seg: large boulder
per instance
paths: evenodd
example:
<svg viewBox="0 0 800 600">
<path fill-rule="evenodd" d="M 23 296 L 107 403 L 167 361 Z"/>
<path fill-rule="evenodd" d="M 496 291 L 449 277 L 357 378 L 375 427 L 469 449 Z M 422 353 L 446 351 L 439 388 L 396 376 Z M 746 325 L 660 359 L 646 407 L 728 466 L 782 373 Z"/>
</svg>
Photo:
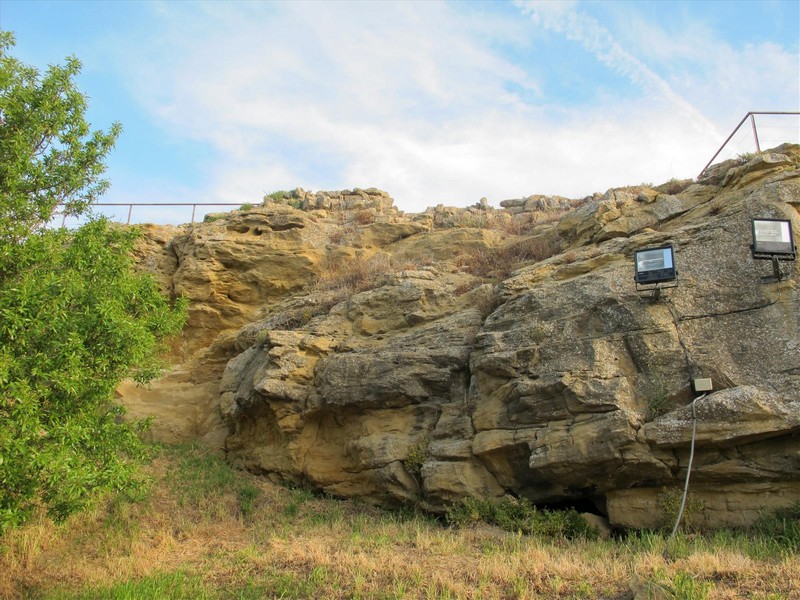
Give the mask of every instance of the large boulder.
<svg viewBox="0 0 800 600">
<path fill-rule="evenodd" d="M 221 382 L 222 412 L 232 431 L 227 444 L 229 458 L 254 470 L 270 473 L 278 478 L 310 484 L 331 493 L 363 496 L 379 503 L 416 499 L 425 480 L 419 471 L 435 458 L 444 463 L 455 451 L 459 460 L 470 454 L 458 448 L 454 406 L 463 406 L 467 394 L 469 353 L 483 316 L 472 304 L 481 290 L 455 297 L 453 292 L 464 276 L 440 274 L 432 278 L 430 271 L 401 272 L 374 289 L 358 293 L 307 324 L 301 331 L 265 331 L 262 345 L 252 347 L 230 362 Z M 475 490 L 445 474 L 436 474 L 445 484 L 458 486 L 460 494 L 482 492 L 487 483 L 473 475 Z M 468 474 L 482 466 L 476 462 L 456 468 Z M 422 457 L 414 468 L 407 460 L 412 450 Z M 467 443 L 473 430 L 463 426 L 459 436 Z M 330 333 L 347 331 L 348 335 L 337 338 Z M 444 433 L 436 431 L 441 420 Z"/>
</svg>

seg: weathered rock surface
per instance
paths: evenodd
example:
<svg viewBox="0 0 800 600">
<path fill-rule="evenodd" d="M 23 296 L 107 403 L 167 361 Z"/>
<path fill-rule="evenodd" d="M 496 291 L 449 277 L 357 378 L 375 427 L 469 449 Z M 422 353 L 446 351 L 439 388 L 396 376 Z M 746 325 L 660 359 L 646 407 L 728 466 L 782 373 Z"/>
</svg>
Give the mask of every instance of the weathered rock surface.
<svg viewBox="0 0 800 600">
<path fill-rule="evenodd" d="M 374 190 L 316 193 L 298 191 L 248 211 L 237 211 L 211 223 L 150 231 L 140 262 L 158 274 L 165 288 L 191 298 L 190 322 L 174 356 L 182 364 L 147 391 L 124 385 L 119 393 L 136 414 L 157 414 L 156 435 L 174 439 L 196 436 L 224 448 L 230 461 L 271 477 L 384 504 L 415 502 L 435 511 L 465 496 L 520 495 L 539 503 L 592 503 L 617 527 L 662 525 L 664 496 L 683 487 L 692 435 L 692 378 L 711 378 L 715 391 L 698 401 L 692 488 L 706 508 L 694 517 L 703 526 L 752 523 L 760 509 L 784 506 L 800 500 L 800 273 L 795 262 L 781 264 L 787 277 L 779 283 L 762 283 L 772 266 L 749 256 L 751 218 L 787 218 L 800 238 L 800 147 L 786 145 L 748 161 L 713 167 L 707 178 L 671 195 L 644 187 L 618 189 L 578 202 L 543 195 L 505 202 L 501 211 L 482 203 L 467 209 L 437 207 L 420 216 L 398 213 L 387 194 Z M 666 244 L 674 245 L 680 281 L 657 299 L 636 289 L 633 279 L 633 251 Z M 507 274 L 500 280 L 486 280 L 486 263 Z"/>
</svg>

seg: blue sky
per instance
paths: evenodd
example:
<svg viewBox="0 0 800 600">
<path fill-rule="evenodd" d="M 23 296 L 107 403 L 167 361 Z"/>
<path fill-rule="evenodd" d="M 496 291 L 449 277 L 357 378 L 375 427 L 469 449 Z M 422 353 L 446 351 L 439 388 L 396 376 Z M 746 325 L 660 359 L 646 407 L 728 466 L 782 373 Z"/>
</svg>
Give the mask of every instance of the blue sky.
<svg viewBox="0 0 800 600">
<path fill-rule="evenodd" d="M 695 177 L 747 111 L 800 111 L 800 4 L 796 1 L 720 2 L 164 2 L 160 1 L 50 2 L 0 0 L 0 28 L 15 32 L 17 57 L 42 69 L 74 53 L 84 64 L 78 85 L 90 98 L 89 118 L 97 129 L 119 120 L 125 130 L 108 162 L 112 186 L 104 202 L 259 202 L 265 193 L 297 187 L 313 190 L 377 187 L 391 193 L 400 209 L 415 212 L 440 203 L 465 207 L 486 196 L 491 203 L 532 194 L 555 194 L 577 198 L 615 186 Z M 759 120 L 763 147 L 800 139 L 800 120 L 794 117 Z M 188 221 L 190 211 L 148 211 L 148 221 Z M 732 140 L 730 155 L 755 150 L 751 137 L 743 133 Z"/>
</svg>

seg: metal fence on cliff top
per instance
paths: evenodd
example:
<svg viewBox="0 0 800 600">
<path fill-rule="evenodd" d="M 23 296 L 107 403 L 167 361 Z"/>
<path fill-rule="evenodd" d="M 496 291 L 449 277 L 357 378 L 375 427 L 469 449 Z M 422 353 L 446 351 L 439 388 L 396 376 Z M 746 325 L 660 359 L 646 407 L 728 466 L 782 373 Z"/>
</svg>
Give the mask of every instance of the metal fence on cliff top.
<svg viewBox="0 0 800 600">
<path fill-rule="evenodd" d="M 144 202 L 138 203 L 120 203 L 110 202 L 108 203 L 101 202 L 92 204 L 92 208 L 99 207 L 127 207 L 127 212 L 126 225 L 131 223 L 134 207 L 151 207 L 155 206 L 162 207 L 179 207 L 186 208 L 191 207 L 191 223 L 195 222 L 197 215 L 197 207 L 220 207 L 231 206 L 242 207 L 243 203 L 161 203 L 157 202 L 151 203 Z M 62 215 L 61 226 L 66 226 L 66 221 L 69 217 L 66 215 Z M 111 217 L 121 220 L 120 214 L 114 215 L 105 215 Z"/>
<path fill-rule="evenodd" d="M 763 148 L 771 148 L 786 142 L 800 143 L 800 112 L 788 111 L 751 111 L 746 114 L 704 167 L 696 179 L 701 179 L 709 167 L 719 158 L 723 160 L 751 153 L 761 153 Z M 742 128 L 749 119 L 750 128 Z M 758 124 L 755 117 L 760 117 Z"/>
<path fill-rule="evenodd" d="M 785 142 L 800 143 L 800 112 L 786 111 L 752 111 L 747 113 L 697 176 L 699 180 L 716 159 L 724 160 L 750 153 L 760 153 L 763 148 L 775 147 Z M 134 222 L 152 222 L 154 212 L 159 212 L 159 222 L 179 223 L 186 222 L 184 215 L 188 216 L 191 207 L 191 223 L 204 216 L 207 211 L 202 210 L 206 207 L 240 207 L 243 203 L 217 202 L 180 203 L 158 202 L 101 202 L 93 204 L 93 208 L 112 209 L 97 211 L 112 219 L 129 224 L 133 221 L 134 207 L 168 207 L 179 208 L 179 211 L 146 211 L 145 217 Z M 62 216 L 60 226 L 66 226 L 69 217 Z M 748 120 L 751 127 L 743 127 Z M 200 215 L 197 214 L 197 207 L 201 207 Z M 53 224 L 58 218 L 58 213 L 54 218 Z"/>
</svg>

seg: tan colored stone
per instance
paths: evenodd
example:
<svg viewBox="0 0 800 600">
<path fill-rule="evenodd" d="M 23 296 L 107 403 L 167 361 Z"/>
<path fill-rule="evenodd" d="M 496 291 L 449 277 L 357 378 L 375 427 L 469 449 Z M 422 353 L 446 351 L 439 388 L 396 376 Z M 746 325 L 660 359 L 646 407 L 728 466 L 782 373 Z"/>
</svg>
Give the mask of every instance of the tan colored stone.
<svg viewBox="0 0 800 600">
<path fill-rule="evenodd" d="M 476 251 L 501 245 L 506 237 L 500 232 L 470 228 L 466 229 L 454 228 L 435 231 L 403 239 L 389 246 L 387 250 L 396 256 L 421 257 L 436 261 L 450 261 L 460 254 L 469 254 Z"/>
<path fill-rule="evenodd" d="M 591 513 L 581 513 L 580 516 L 587 524 L 590 527 L 596 532 L 598 538 L 606 540 L 611 538 L 612 532 L 608 519 L 599 515 Z"/>
<path fill-rule="evenodd" d="M 124 382 L 117 387 L 117 396 L 127 408 L 127 418 L 135 420 L 151 417 L 153 421 L 148 433 L 152 438 L 165 443 L 183 443 L 200 439 L 210 446 L 219 449 L 223 447 L 227 431 L 218 415 L 216 408 L 219 402 L 218 387 L 216 382 L 197 384 L 189 382 L 174 382 L 167 378 L 159 381 L 157 385 L 149 387 L 143 387 L 131 381 Z"/>
<path fill-rule="evenodd" d="M 701 448 L 709 445 L 720 446 L 740 445 L 763 439 L 789 434 L 800 429 L 800 402 L 787 402 L 773 390 L 749 386 L 740 386 L 734 388 L 718 391 L 696 401 L 696 422 L 695 433 L 696 445 Z M 647 442 L 660 447 L 686 446 L 691 443 L 693 428 L 692 407 L 682 407 L 646 424 L 644 429 Z"/>
<path fill-rule="evenodd" d="M 689 490 L 693 504 L 699 508 L 684 514 L 688 524 L 697 528 L 743 527 L 751 525 L 761 517 L 780 509 L 792 506 L 800 497 L 800 481 L 761 483 L 742 481 L 735 484 L 712 486 L 690 485 Z M 684 489 L 678 486 L 670 488 L 649 488 L 623 489 L 610 492 L 606 497 L 609 520 L 618 527 L 653 528 L 672 526 L 677 515 L 671 512 L 666 514 L 664 508 L 664 494 L 669 491 L 679 504 Z"/>
<path fill-rule="evenodd" d="M 424 465 L 422 471 L 422 478 L 424 482 L 423 497 L 429 507 L 434 509 L 454 503 L 465 497 L 496 498 L 504 495 L 504 490 L 479 460 L 473 459 L 455 462 L 447 461 L 432 461 Z"/>
</svg>

